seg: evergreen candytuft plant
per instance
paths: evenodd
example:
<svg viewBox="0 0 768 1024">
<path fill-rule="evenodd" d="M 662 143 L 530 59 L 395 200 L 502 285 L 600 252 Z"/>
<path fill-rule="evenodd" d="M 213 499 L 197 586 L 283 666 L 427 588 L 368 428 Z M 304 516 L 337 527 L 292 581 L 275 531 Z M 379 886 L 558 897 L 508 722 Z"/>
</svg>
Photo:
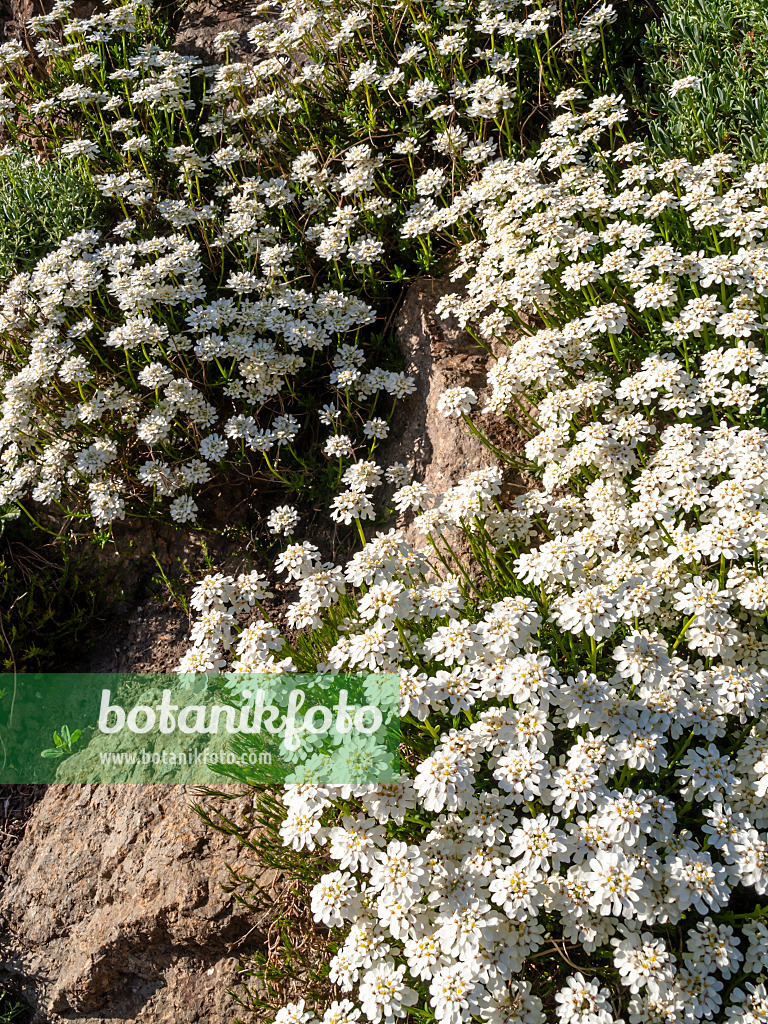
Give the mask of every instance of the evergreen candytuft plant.
<svg viewBox="0 0 768 1024">
<path fill-rule="evenodd" d="M 29 25 L 45 79 L 28 74 L 28 55 L 18 42 L 2 45 L 4 131 L 18 145 L 23 124 L 122 211 L 109 230 L 78 230 L 8 284 L 0 298 L 0 503 L 89 519 L 100 532 L 129 513 L 204 521 L 205 485 L 232 475 L 285 488 L 262 524 L 283 547 L 273 569 L 297 590 L 279 629 L 265 612 L 269 575 L 206 573 L 189 599 L 195 616 L 180 672 L 282 673 L 347 671 L 400 674 L 404 773 L 397 785 L 369 785 L 361 769 L 380 752 L 360 747 L 360 774 L 338 786 L 321 755 L 300 764 L 282 794 L 260 795 L 258 815 L 242 826 L 220 814 L 217 824 L 295 876 L 316 928 L 329 935 L 328 958 L 294 952 L 290 928 L 281 930 L 284 957 L 259 963 L 277 998 L 253 1002 L 277 1024 L 395 1024 L 400 1019 L 481 1024 L 763 1024 L 768 1018 L 768 649 L 768 414 L 765 295 L 768 288 L 768 164 L 747 131 L 762 61 L 761 36 L 733 47 L 746 8 L 696 8 L 691 38 L 645 70 L 663 101 L 650 141 L 633 136 L 632 113 L 615 82 L 640 23 L 635 7 L 486 0 L 352 4 L 292 1 L 249 33 L 261 51 L 252 65 L 231 60 L 231 34 L 217 37 L 223 60 L 210 68 L 171 50 L 164 16 L 133 0 L 78 21 L 63 0 Z M 456 287 L 436 309 L 465 327 L 490 354 L 483 412 L 514 427 L 515 450 L 491 441 L 475 416 L 482 396 L 460 378 L 439 397 L 438 412 L 463 422 L 488 448 L 487 462 L 438 494 L 381 454 L 401 401 L 416 386 L 391 355 L 390 320 L 408 279 L 449 270 Z M 343 566 L 327 561 L 291 498 L 321 493 L 332 522 L 358 532 L 360 546 Z M 381 525 L 383 482 L 423 543 Z M 722 59 L 723 119 L 703 103 L 728 43 Z M 279 998 L 279 973 L 302 970 L 305 991 Z M 648 51 L 675 28 L 671 20 L 651 32 Z"/>
<path fill-rule="evenodd" d="M 555 98 L 562 108 L 534 159 L 495 161 L 452 204 L 467 236 L 452 274 L 465 288 L 441 299 L 437 313 L 454 316 L 497 354 L 490 362 L 485 412 L 510 419 L 528 440 L 514 453 L 488 443 L 489 462 L 440 495 L 405 477 L 393 500 L 426 539 L 419 549 L 399 530 L 377 533 L 344 566 L 326 563 L 309 539 L 288 544 L 274 568 L 298 584 L 298 598 L 286 610 L 291 642 L 263 614 L 266 577 L 207 575 L 193 592 L 191 646 L 178 670 L 262 673 L 309 671 L 400 672 L 406 771 L 398 784 L 336 783 L 331 763 L 309 753 L 282 793 L 282 810 L 263 800 L 261 828 L 307 859 L 298 877 L 324 868 L 310 895 L 314 921 L 327 927 L 336 946 L 327 968 L 335 999 L 287 1002 L 273 1018 L 277 1024 L 408 1019 L 575 1024 L 762 1020 L 768 1005 L 768 668 L 768 542 L 765 315 L 767 163 L 739 173 L 730 154 L 652 162 L 641 143 L 624 138 L 627 110 L 619 95 L 586 99 L 573 88 Z M 487 441 L 473 419 L 478 393 L 459 383 L 443 392 L 437 407 Z M 359 523 L 382 469 L 370 460 L 355 464 L 347 479 L 360 503 L 345 512 Z M 535 482 L 514 499 L 504 494 L 504 467 L 524 468 Z M 456 536 L 472 556 L 456 555 Z"/>
<path fill-rule="evenodd" d="M 201 510 L 197 497 L 219 474 L 279 482 L 291 494 L 316 496 L 329 465 L 339 479 L 352 452 L 370 456 L 388 435 L 396 402 L 414 390 L 385 337 L 405 282 L 423 271 L 438 272 L 457 247 L 453 199 L 489 161 L 521 151 L 559 90 L 590 72 L 612 78 L 609 51 L 624 52 L 637 31 L 609 5 L 539 6 L 501 11 L 484 2 L 443 1 L 429 14 L 414 6 L 283 5 L 280 20 L 266 18 L 248 33 L 264 57 L 251 66 L 229 60 L 230 37 L 220 34 L 221 64 L 211 67 L 167 49 L 167 24 L 139 2 L 119 4 L 87 21 L 71 20 L 67 2 L 29 23 L 37 58 L 45 61 L 45 80 L 25 73 L 25 49 L 16 42 L 3 45 L 5 131 L 17 142 L 22 121 L 39 146 L 67 160 L 125 215 L 108 236 L 94 229 L 75 232 L 26 274 L 13 278 L 0 300 L 3 321 L 0 502 L 34 501 L 58 513 L 91 516 L 99 530 L 133 511 L 193 524 Z M 319 446 L 318 434 L 329 425 L 332 436 Z"/>
</svg>

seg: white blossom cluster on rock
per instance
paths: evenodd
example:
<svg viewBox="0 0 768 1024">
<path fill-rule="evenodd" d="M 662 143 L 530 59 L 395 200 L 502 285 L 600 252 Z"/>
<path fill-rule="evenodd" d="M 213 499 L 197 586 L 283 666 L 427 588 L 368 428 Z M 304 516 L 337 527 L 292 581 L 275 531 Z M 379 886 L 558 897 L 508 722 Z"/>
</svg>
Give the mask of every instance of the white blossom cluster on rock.
<svg viewBox="0 0 768 1024">
<path fill-rule="evenodd" d="M 421 237 L 425 230 L 445 230 L 466 207 L 452 203 L 452 194 L 499 152 L 498 130 L 510 137 L 509 112 L 520 113 L 526 79 L 543 67 L 539 44 L 580 54 L 594 49 L 616 12 L 605 4 L 564 35 L 556 6 L 527 8 L 481 0 L 441 0 L 431 24 L 413 9 L 407 32 L 397 28 L 402 5 L 383 6 L 374 19 L 361 9 L 328 2 L 283 4 L 278 21 L 266 17 L 247 33 L 260 58 L 250 63 L 229 60 L 230 35 L 216 37 L 223 61 L 209 66 L 154 42 L 150 2 L 118 3 L 86 20 L 72 17 L 72 0 L 57 0 L 49 13 L 28 20 L 31 52 L 15 40 L 0 46 L 3 130 L 13 138 L 4 155 L 18 152 L 18 123 L 37 120 L 123 217 L 110 231 L 81 231 L 8 284 L 0 298 L 0 324 L 7 341 L 0 366 L 0 504 L 31 500 L 52 512 L 90 516 L 101 531 L 133 510 L 191 523 L 199 519 L 198 492 L 233 464 L 241 475 L 308 481 L 315 469 L 316 416 L 328 428 L 322 455 L 340 466 L 354 454 L 370 453 L 386 438 L 396 402 L 415 388 L 406 373 L 371 361 L 369 339 L 387 315 L 369 302 L 403 277 L 398 261 L 432 265 L 432 243 Z M 319 144 L 308 106 L 327 95 L 350 107 L 348 114 L 331 111 L 347 135 L 366 128 L 369 138 L 352 145 L 329 139 Z M 339 521 L 348 523 L 369 511 L 352 486 L 339 501 Z M 398 119 L 401 131 L 380 142 L 376 116 Z M 44 82 L 25 73 L 31 55 L 49 68 Z M 381 50 L 381 57 L 359 64 L 359 48 Z"/>
<path fill-rule="evenodd" d="M 315 919 L 343 934 L 329 974 L 341 998 L 316 1016 L 324 1021 L 396 1021 L 422 1009 L 440 1021 L 685 1022 L 715 1019 L 752 1024 L 768 1016 L 768 668 L 768 575 L 768 431 L 763 424 L 768 358 L 763 354 L 766 166 L 734 178 L 727 155 L 655 168 L 642 160 L 642 147 L 621 142 L 615 155 L 583 131 L 597 111 L 622 111 L 621 100 L 609 96 L 586 114 L 559 118 L 539 160 L 493 162 L 467 193 L 481 213 L 482 234 L 467 245 L 458 273 L 468 284 L 441 305 L 488 339 L 509 339 L 508 354 L 492 362 L 490 410 L 527 426 L 526 457 L 539 471 L 541 484 L 510 500 L 503 496 L 504 471 L 496 460 L 437 497 L 408 480 L 397 494 L 433 545 L 417 551 L 397 529 L 378 534 L 343 567 L 325 563 L 310 542 L 290 544 L 275 566 L 300 585 L 288 619 L 296 626 L 332 625 L 338 637 L 313 669 L 400 671 L 403 728 L 426 754 L 397 786 L 340 788 L 318 782 L 287 787 L 281 832 L 286 845 L 336 860 L 311 891 Z M 246 671 L 282 670 L 307 669 L 306 651 L 276 639 L 267 621 L 256 620 L 247 658 L 233 662 L 214 638 L 191 649 L 187 668 L 210 662 Z M 539 966 L 557 961 L 577 969 L 543 1002 Z M 457 385 L 443 403 L 443 415 L 471 418 L 476 392 Z M 446 542 L 446 528 L 463 529 L 472 546 L 472 573 Z M 313 1011 L 296 1002 L 279 1010 L 277 1024 L 313 1021 Z"/>
<path fill-rule="evenodd" d="M 287 539 L 273 573 L 297 589 L 280 631 L 263 608 L 272 582 L 265 572 L 209 573 L 191 595 L 195 619 L 180 672 L 272 673 L 354 671 L 400 675 L 404 777 L 387 787 L 300 781 L 284 789 L 280 836 L 321 873 L 310 894 L 312 913 L 338 944 L 326 975 L 337 996 L 328 1006 L 293 1002 L 276 1010 L 275 1024 L 393 1024 L 403 1018 L 496 1024 L 690 1024 L 702 1020 L 768 1024 L 768 542 L 765 303 L 768 280 L 768 164 L 740 171 L 730 153 L 653 162 L 626 134 L 627 104 L 620 94 L 588 95 L 587 82 L 558 90 L 548 136 L 528 156 L 514 157 L 524 95 L 564 60 L 601 52 L 618 11 L 600 3 L 575 22 L 555 5 L 497 0 L 441 0 L 432 7 L 290 3 L 250 34 L 263 51 L 252 65 L 227 59 L 232 38 L 221 34 L 222 63 L 208 67 L 152 42 L 145 4 L 129 2 L 79 22 L 63 2 L 30 23 L 36 55 L 53 69 L 44 99 L 26 72 L 24 46 L 3 44 L 1 108 L 9 132 L 17 113 L 48 122 L 62 148 L 125 215 L 109 235 L 84 230 L 9 283 L 0 300 L 3 335 L 0 425 L 0 505 L 31 500 L 106 527 L 136 507 L 167 506 L 175 522 L 196 520 L 198 492 L 218 468 L 242 470 L 250 458 L 288 488 L 288 466 L 329 469 L 328 518 L 358 531 L 362 546 L 341 566 L 325 559 L 285 492 L 265 519 L 270 534 Z M 379 460 L 397 401 L 415 389 L 409 374 L 378 360 L 377 299 L 407 275 L 398 260 L 428 271 L 441 251 L 457 288 L 438 305 L 490 351 L 485 415 L 511 421 L 523 440 L 518 451 L 501 450 L 476 422 L 480 396 L 468 381 L 447 387 L 437 406 L 488 444 L 488 463 L 437 495 L 403 465 Z M 309 103 L 342 90 L 329 142 L 316 139 Z M 385 520 L 377 490 L 387 482 L 395 512 L 413 518 L 418 546 Z M 698 87 L 690 76 L 674 82 L 674 94 Z"/>
</svg>

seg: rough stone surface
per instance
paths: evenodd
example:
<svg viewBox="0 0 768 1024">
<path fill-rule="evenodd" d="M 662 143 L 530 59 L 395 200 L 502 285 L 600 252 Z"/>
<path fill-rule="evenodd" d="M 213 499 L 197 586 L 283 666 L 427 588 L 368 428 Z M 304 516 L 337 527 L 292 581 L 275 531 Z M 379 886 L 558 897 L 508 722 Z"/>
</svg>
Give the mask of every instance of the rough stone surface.
<svg viewBox="0 0 768 1024">
<path fill-rule="evenodd" d="M 211 0 L 193 0 L 183 4 L 181 18 L 175 37 L 174 48 L 182 54 L 200 57 L 206 63 L 224 62 L 224 52 L 215 47 L 214 39 L 222 31 L 234 31 L 238 37 L 230 46 L 230 60 L 235 61 L 246 61 L 254 58 L 259 48 L 247 38 L 248 29 L 264 21 L 264 15 L 251 15 L 253 4 L 247 0 L 232 0 L 228 4 Z"/>
<path fill-rule="evenodd" d="M 26 38 L 26 23 L 30 17 L 37 16 L 49 13 L 54 4 L 54 0 L 0 0 L 0 35 L 9 38 Z M 94 15 L 103 5 L 97 0 L 77 0 L 71 11 L 72 17 L 80 19 L 86 19 Z"/>
<path fill-rule="evenodd" d="M 521 452 L 525 439 L 509 422 L 481 412 L 490 393 L 486 376 L 494 359 L 451 317 L 443 320 L 434 311 L 442 295 L 459 290 L 459 286 L 446 277 L 441 279 L 423 278 L 410 286 L 394 322 L 394 330 L 406 363 L 406 372 L 415 378 L 416 391 L 398 404 L 392 421 L 392 438 L 382 451 L 381 460 L 385 465 L 398 461 L 408 466 L 414 480 L 424 483 L 436 498 L 477 468 L 497 464 L 495 456 L 469 429 L 462 418 L 447 418 L 438 409 L 438 399 L 447 388 L 461 385 L 473 388 L 479 400 L 473 411 L 473 420 L 495 446 L 507 453 Z M 509 493 L 524 489 L 519 473 L 506 469 L 505 488 Z M 420 543 L 424 538 L 410 525 L 405 533 L 412 543 Z M 499 346 L 494 355 L 502 354 L 504 346 Z"/>
<path fill-rule="evenodd" d="M 282 883 L 277 872 L 260 870 L 252 855 L 232 838 L 206 828 L 189 806 L 194 793 L 182 786 L 101 786 L 49 786 L 11 859 L 0 905 L 0 981 L 10 981 L 35 1011 L 34 1021 L 55 1024 L 76 1020 L 85 1024 L 118 1020 L 133 1024 L 194 1024 L 231 1024 L 236 1006 L 228 991 L 235 986 L 239 953 L 258 948 L 270 918 L 252 914 L 221 887 L 231 878 L 228 868 L 259 876 L 259 884 L 279 895 Z"/>
<path fill-rule="evenodd" d="M 0 43 L 7 39 L 17 37 L 23 31 L 23 27 L 27 19 L 37 13 L 32 0 L 0 0 Z"/>
<path fill-rule="evenodd" d="M 396 406 L 392 422 L 394 441 L 386 455 L 409 466 L 415 479 L 425 483 L 434 494 L 440 494 L 473 469 L 492 460 L 480 441 L 471 434 L 461 420 L 447 419 L 437 410 L 437 401 L 444 389 L 460 384 L 476 389 L 484 383 L 487 359 L 473 339 L 450 322 L 440 320 L 433 311 L 439 299 L 456 287 L 448 280 L 425 278 L 410 286 L 395 320 L 395 333 L 406 362 L 406 372 L 415 378 L 416 391 Z"/>
</svg>

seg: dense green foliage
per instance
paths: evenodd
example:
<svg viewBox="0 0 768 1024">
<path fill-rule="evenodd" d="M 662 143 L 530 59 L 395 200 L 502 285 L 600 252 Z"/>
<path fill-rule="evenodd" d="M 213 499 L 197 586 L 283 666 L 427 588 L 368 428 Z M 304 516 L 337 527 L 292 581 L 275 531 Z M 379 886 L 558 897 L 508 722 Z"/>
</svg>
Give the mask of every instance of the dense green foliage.
<svg viewBox="0 0 768 1024">
<path fill-rule="evenodd" d="M 76 164 L 52 154 L 43 160 L 24 150 L 0 160 L 0 278 L 6 278 L 21 270 L 30 270 L 38 260 L 57 247 L 62 240 L 75 232 L 97 226 L 105 214 L 105 205 L 97 190 Z"/>
<path fill-rule="evenodd" d="M 765 160 L 768 153 L 768 98 L 764 89 L 768 68 L 768 5 L 762 0 L 668 0 L 662 6 L 661 18 L 648 26 L 641 52 L 641 63 L 634 74 L 644 98 L 634 95 L 644 115 L 650 139 L 658 151 L 668 156 L 702 156 L 725 148 L 738 154 L 743 164 Z M 691 75 L 701 79 L 700 87 L 670 95 L 672 83 Z"/>
</svg>

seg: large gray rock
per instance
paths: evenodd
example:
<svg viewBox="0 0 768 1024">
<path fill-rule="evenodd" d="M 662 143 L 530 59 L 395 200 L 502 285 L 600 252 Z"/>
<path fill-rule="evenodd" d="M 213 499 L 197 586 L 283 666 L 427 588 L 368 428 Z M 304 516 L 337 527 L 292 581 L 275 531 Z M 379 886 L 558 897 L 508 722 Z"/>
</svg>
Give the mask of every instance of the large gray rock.
<svg viewBox="0 0 768 1024">
<path fill-rule="evenodd" d="M 190 807 L 193 791 L 181 786 L 100 786 L 49 786 L 12 857 L 0 903 L 0 981 L 10 981 L 35 1011 L 35 1022 L 97 1024 L 117 1020 L 139 1024 L 231 1024 L 236 1006 L 229 992 L 237 983 L 238 954 L 261 947 L 272 915 L 253 914 L 221 887 L 232 879 L 228 867 L 258 877 L 259 884 L 279 895 L 283 883 L 276 871 L 267 871 L 233 838 L 207 828 Z M 241 1008 L 236 1015 L 249 1019 Z"/>
</svg>

